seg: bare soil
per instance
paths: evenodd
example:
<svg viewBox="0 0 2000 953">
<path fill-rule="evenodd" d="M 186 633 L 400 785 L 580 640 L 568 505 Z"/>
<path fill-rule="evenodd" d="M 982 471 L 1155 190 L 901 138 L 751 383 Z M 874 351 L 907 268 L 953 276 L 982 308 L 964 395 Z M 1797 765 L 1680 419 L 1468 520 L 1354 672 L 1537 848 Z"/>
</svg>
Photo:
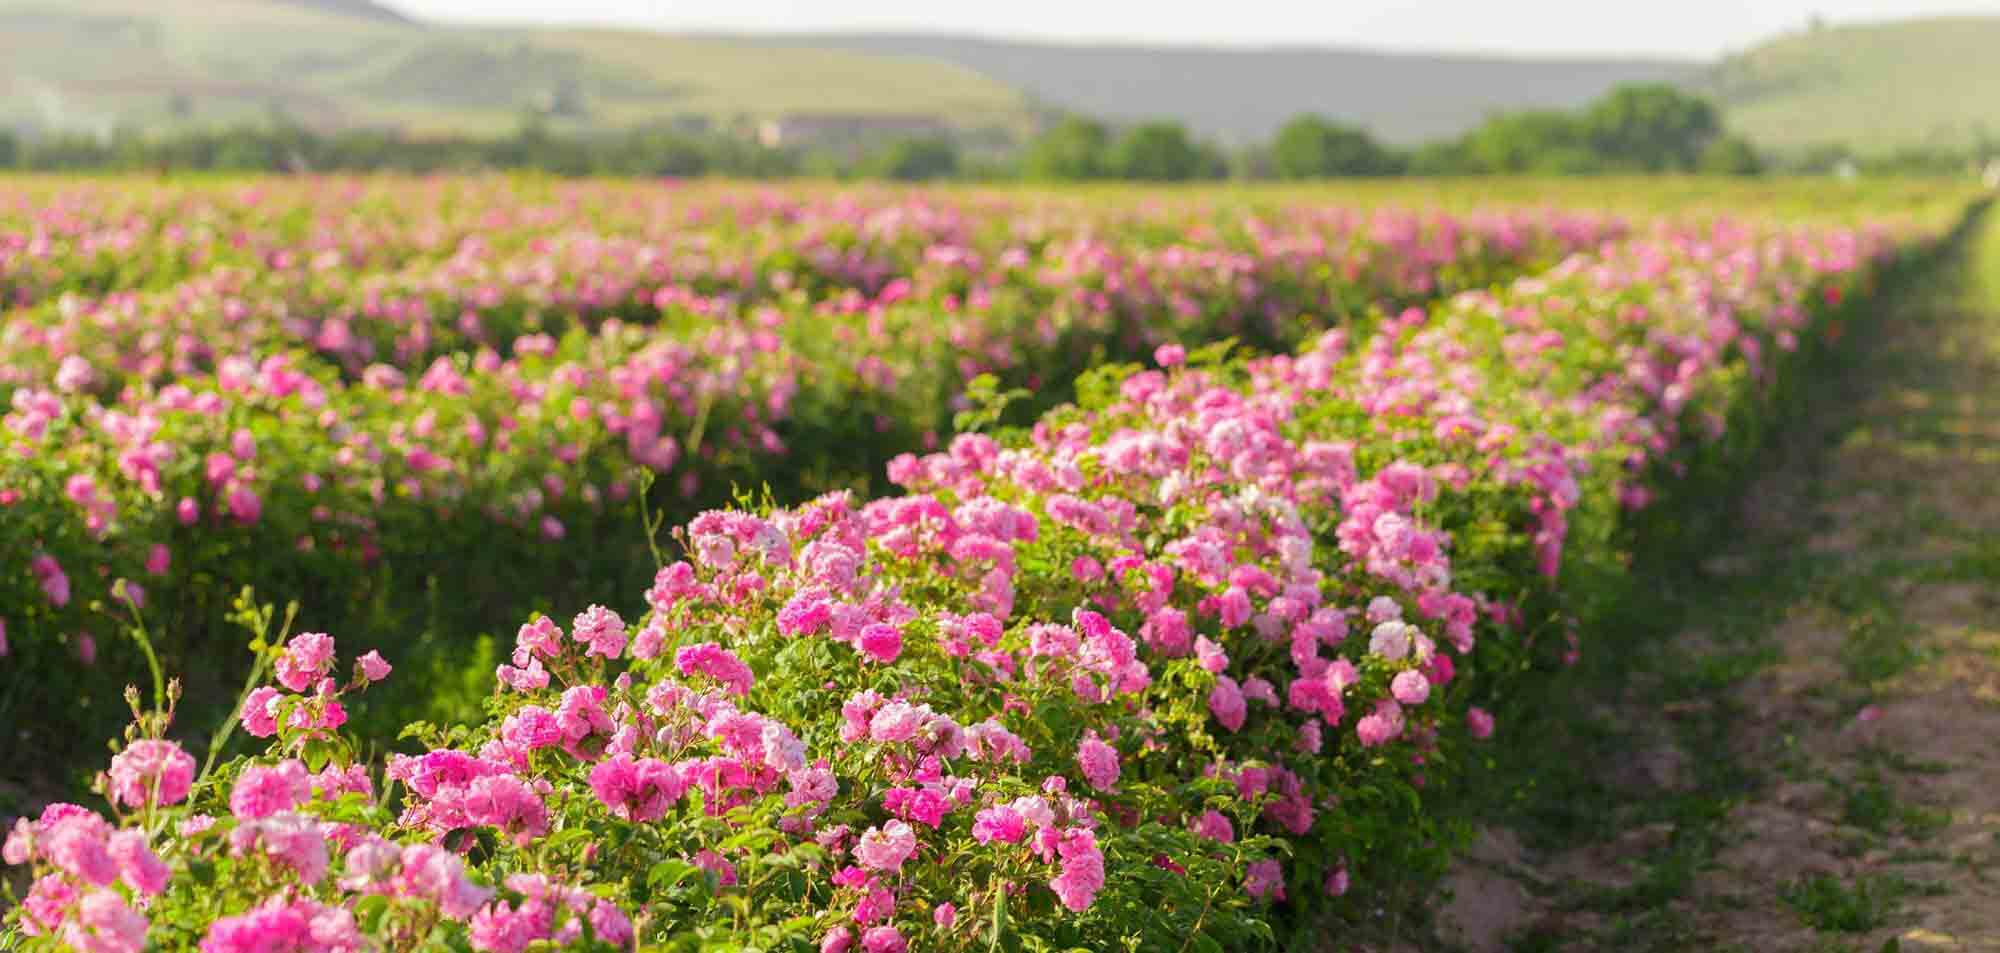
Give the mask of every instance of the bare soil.
<svg viewBox="0 0 2000 953">
<path fill-rule="evenodd" d="M 2000 224 L 1989 219 L 1938 272 L 1887 302 L 1844 379 L 1830 383 L 1737 504 L 1722 546 L 1699 561 L 1700 592 L 1680 593 L 1680 628 L 1660 644 L 1611 647 L 1634 656 L 1621 679 L 1584 702 L 1596 741 L 1573 749 L 1585 766 L 1550 765 L 1552 793 L 1576 795 L 1568 814 L 1511 818 L 1491 824 L 1445 884 L 1449 899 L 1431 923 L 1389 947 L 1470 951 L 1676 949 L 1768 951 L 2000 950 Z"/>
</svg>

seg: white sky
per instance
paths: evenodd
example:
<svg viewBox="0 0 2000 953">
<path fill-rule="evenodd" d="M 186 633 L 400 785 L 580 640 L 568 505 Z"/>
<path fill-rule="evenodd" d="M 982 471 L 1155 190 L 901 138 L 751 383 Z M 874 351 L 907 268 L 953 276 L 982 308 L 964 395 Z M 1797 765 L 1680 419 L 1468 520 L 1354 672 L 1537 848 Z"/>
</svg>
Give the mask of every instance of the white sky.
<svg viewBox="0 0 2000 953">
<path fill-rule="evenodd" d="M 1815 11 L 1834 22 L 1951 13 L 2000 14 L 2000 0 L 1226 0 L 840 0 L 386 0 L 387 4 L 419 17 L 456 20 L 614 24 L 673 30 L 717 30 L 735 32 L 854 30 L 976 33 L 999 37 L 1078 41 L 1121 41 L 1245 45 L 1276 43 L 1355 46 L 1412 51 L 1477 51 L 1511 54 L 1644 54 L 1708 57 L 1749 46 L 1763 38 L 1801 27 Z"/>
</svg>

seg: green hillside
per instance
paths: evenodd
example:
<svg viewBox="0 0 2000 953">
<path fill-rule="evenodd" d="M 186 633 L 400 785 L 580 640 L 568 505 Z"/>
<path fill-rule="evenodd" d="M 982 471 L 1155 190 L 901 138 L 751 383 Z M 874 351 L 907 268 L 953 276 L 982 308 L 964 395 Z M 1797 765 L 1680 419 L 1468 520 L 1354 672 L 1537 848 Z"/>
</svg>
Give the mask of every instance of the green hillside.
<svg viewBox="0 0 2000 953">
<path fill-rule="evenodd" d="M 1171 116 L 1210 136 L 1238 142 L 1267 138 L 1287 117 L 1311 110 L 1365 126 L 1387 141 L 1407 144 L 1459 134 L 1495 110 L 1574 108 L 1619 83 L 1666 81 L 1710 95 L 1723 105 L 1729 126 L 1763 147 L 1786 152 L 1842 142 L 1867 155 L 1916 146 L 1969 147 L 1983 130 L 2000 141 L 2000 17 L 1954 17 L 1829 26 L 1778 37 L 1718 63 L 1624 58 L 1521 59 L 1443 54 L 1405 54 L 1313 47 L 1255 49 L 1059 44 L 904 34 L 805 35 L 770 42 L 927 58 L 968 67 L 1015 85 L 1052 104 L 1115 120 Z"/>
<path fill-rule="evenodd" d="M 755 120 L 802 112 L 938 117 L 960 128 L 1021 138 L 1044 105 L 1118 121 L 1176 118 L 1203 136 L 1234 144 L 1264 140 L 1291 115 L 1313 111 L 1362 125 L 1389 142 L 1411 144 L 1456 135 L 1498 110 L 1575 107 L 1624 82 L 1671 81 L 1712 96 L 1724 107 L 1729 126 L 1769 151 L 1789 152 L 1842 143 L 1870 156 L 1911 147 L 1966 148 L 2000 131 L 2000 17 L 1961 17 L 1828 26 L 1782 36 L 1717 63 L 1620 58 L 1528 59 L 1298 47 L 1261 49 L 1061 44 L 906 34 L 675 36 L 636 30 L 474 27 L 414 22 L 372 0 L 0 0 L 0 128 L 90 131 L 211 126 L 280 116 L 321 129 L 369 127 L 416 133 L 502 134 L 536 111 L 559 131 L 605 130 L 660 123 L 747 131 Z"/>
<path fill-rule="evenodd" d="M 1955 17 L 1822 27 L 1780 37 L 1720 63 L 1699 86 L 1724 106 L 1729 125 L 1767 149 L 1794 150 L 1844 143 L 1867 155 L 1914 147 L 1963 148 L 1977 143 L 1982 135 L 2000 141 L 2000 17 Z"/>
<path fill-rule="evenodd" d="M 591 129 L 667 121 L 726 123 L 799 111 L 930 114 L 970 127 L 1022 127 L 1031 115 L 1023 94 L 962 67 L 935 61 L 837 51 L 769 47 L 741 39 L 676 37 L 637 31 L 474 28 L 411 23 L 367 3 L 300 0 L 210 0 L 170 4 L 152 0 L 0 0 L 0 125 L 97 131 L 222 123 L 281 115 L 319 128 L 390 127 L 415 132 L 493 132 L 513 128 L 525 110 L 542 110 L 559 127 Z"/>
<path fill-rule="evenodd" d="M 924 34 L 805 34 L 764 40 L 804 48 L 831 48 L 886 56 L 919 57 L 966 67 L 1009 83 L 1052 105 L 1121 123 L 1164 117 L 1180 120 L 1203 135 L 1236 145 L 1268 139 L 1287 119 L 1307 111 L 1362 125 L 1389 142 L 1408 145 L 1461 133 L 1495 111 L 1534 108 L 1575 108 L 1626 82 L 1685 82 L 1701 75 L 1706 65 L 1698 61 L 1609 57 L 1520 58 L 1471 54 L 1385 52 L 1328 46 L 1216 47 L 1212 46 L 1054 43 Z"/>
</svg>

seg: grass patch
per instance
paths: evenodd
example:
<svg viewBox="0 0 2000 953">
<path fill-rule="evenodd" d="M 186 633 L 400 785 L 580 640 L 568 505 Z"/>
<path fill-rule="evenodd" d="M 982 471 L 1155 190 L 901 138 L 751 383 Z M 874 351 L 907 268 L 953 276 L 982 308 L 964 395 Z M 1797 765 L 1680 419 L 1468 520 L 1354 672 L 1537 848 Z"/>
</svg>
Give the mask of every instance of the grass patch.
<svg viewBox="0 0 2000 953">
<path fill-rule="evenodd" d="M 1910 628 L 1901 611 L 1900 600 L 1891 587 L 1892 576 L 1881 571 L 1847 577 L 1827 589 L 1824 596 L 1826 603 L 1846 621 L 1848 628 L 1839 652 L 1839 660 L 1849 679 L 1862 686 L 1872 686 L 1906 673 L 1922 661 L 1923 652 L 1910 643 Z"/>
<path fill-rule="evenodd" d="M 1963 553 L 1924 574 L 1925 581 L 1944 582 L 1986 583 L 2000 586 L 2000 540 L 1984 539 L 1977 542 L 1969 552 Z"/>
<path fill-rule="evenodd" d="M 1819 874 L 1793 881 L 1780 888 L 1779 897 L 1803 922 L 1817 930 L 1851 933 L 1867 932 L 1886 924 L 1910 890 L 1908 883 L 1899 877 L 1874 875 L 1859 878 L 1850 886 L 1832 875 Z"/>
</svg>

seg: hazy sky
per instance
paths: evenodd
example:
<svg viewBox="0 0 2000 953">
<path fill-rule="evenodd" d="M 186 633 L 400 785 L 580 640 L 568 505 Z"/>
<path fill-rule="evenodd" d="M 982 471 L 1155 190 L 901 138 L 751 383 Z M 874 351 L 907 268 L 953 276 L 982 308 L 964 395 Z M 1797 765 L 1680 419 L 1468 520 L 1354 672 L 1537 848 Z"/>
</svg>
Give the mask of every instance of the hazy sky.
<svg viewBox="0 0 2000 953">
<path fill-rule="evenodd" d="M 1745 47 L 1767 36 L 1801 27 L 1815 11 L 1834 21 L 1946 13 L 2000 13 L 2000 0 L 1224 0 L 838 0 L 385 0 L 390 5 L 421 17 L 464 20 L 605 23 L 678 30 L 795 31 L 847 29 L 952 32 L 1077 41 L 1108 40 L 1226 44 L 1304 43 L 1414 50 L 1460 50 L 1511 53 L 1640 53 L 1705 57 Z"/>
</svg>

